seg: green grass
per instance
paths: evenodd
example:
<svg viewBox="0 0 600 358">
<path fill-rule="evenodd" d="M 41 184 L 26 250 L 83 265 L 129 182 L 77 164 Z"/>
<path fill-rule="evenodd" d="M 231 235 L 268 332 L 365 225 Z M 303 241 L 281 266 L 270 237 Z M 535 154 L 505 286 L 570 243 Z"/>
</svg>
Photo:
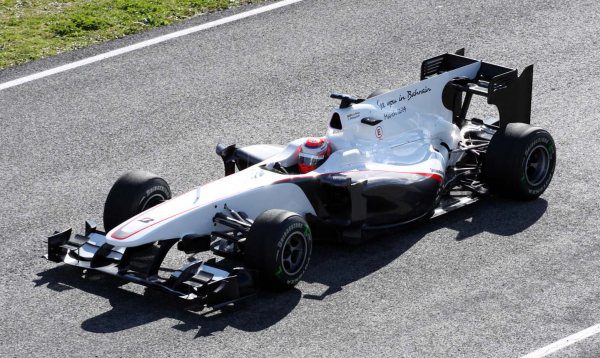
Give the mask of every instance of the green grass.
<svg viewBox="0 0 600 358">
<path fill-rule="evenodd" d="M 24 0 L 0 0 L 0 68 L 4 68 L 104 41 L 121 37 L 156 27 L 170 24 L 203 12 L 219 10 L 242 4 L 253 3 L 261 0 L 168 0 L 164 1 L 152 0 Z"/>
</svg>

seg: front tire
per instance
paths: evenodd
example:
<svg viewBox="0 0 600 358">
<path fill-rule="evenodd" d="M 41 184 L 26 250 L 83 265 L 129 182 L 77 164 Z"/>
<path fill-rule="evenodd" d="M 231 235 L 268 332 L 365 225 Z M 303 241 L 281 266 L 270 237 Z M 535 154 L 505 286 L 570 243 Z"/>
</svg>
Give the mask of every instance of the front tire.
<svg viewBox="0 0 600 358">
<path fill-rule="evenodd" d="M 312 249 L 312 234 L 304 218 L 297 214 L 283 210 L 273 209 L 260 214 L 253 223 L 246 239 L 244 251 L 244 259 L 247 266 L 259 271 L 260 282 L 265 288 L 273 290 L 281 290 L 288 289 L 296 285 L 300 280 L 308 266 Z"/>
<path fill-rule="evenodd" d="M 494 193 L 513 198 L 524 200 L 532 200 L 538 197 L 546 190 L 552 179 L 556 162 L 556 150 L 553 138 L 546 130 L 523 123 L 510 123 L 504 129 L 497 132 L 492 139 L 487 150 L 483 173 L 486 182 Z"/>
<path fill-rule="evenodd" d="M 140 171 L 134 171 L 122 175 L 115 183 L 112 187 L 107 197 L 104 207 L 103 221 L 106 232 L 111 230 L 128 219 L 138 214 L 171 198 L 171 192 L 168 183 L 163 179 L 151 173 Z"/>
</svg>

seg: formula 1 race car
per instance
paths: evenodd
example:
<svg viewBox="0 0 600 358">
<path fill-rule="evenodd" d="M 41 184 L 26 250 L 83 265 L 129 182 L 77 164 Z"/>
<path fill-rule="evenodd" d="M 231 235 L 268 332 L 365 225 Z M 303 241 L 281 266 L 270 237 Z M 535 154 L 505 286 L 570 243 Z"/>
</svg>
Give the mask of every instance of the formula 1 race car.
<svg viewBox="0 0 600 358">
<path fill-rule="evenodd" d="M 216 150 L 224 162 L 226 176 L 174 198 L 166 181 L 147 172 L 131 172 L 120 177 L 109 192 L 104 208 L 104 231 L 87 221 L 84 235 L 72 235 L 72 230 L 57 232 L 48 238 L 47 259 L 118 276 L 125 280 L 160 289 L 186 299 L 195 300 L 200 306 L 217 308 L 253 294 L 260 288 L 278 290 L 294 287 L 302 277 L 309 263 L 314 238 L 356 244 L 416 221 L 432 218 L 472 203 L 489 194 L 524 200 L 535 199 L 543 193 L 552 179 L 556 158 L 555 143 L 547 131 L 530 125 L 533 66 L 526 67 L 519 76 L 516 70 L 465 57 L 463 49 L 454 54 L 444 54 L 422 62 L 420 82 L 389 91 L 379 90 L 364 99 L 342 94 L 330 95 L 341 103 L 332 113 L 325 138 L 302 138 L 285 145 L 257 145 L 239 148 L 234 145 L 218 145 Z M 499 120 L 489 121 L 466 117 L 473 95 L 487 97 L 487 103 L 498 107 Z M 163 270 L 163 262 L 168 252 L 175 248 L 190 256 L 180 269 Z M 194 254 L 211 251 L 217 257 L 199 261 Z"/>
</svg>

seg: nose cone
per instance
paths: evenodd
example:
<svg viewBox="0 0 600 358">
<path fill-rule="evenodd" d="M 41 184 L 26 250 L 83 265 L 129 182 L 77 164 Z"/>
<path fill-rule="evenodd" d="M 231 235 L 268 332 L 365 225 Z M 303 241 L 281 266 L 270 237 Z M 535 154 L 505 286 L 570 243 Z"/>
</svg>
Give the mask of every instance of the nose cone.
<svg viewBox="0 0 600 358">
<path fill-rule="evenodd" d="M 125 241 L 133 239 L 145 233 L 167 221 L 182 215 L 193 209 L 196 195 L 194 190 L 183 195 L 179 196 L 147 210 L 128 220 L 107 233 L 107 242 L 114 245 L 123 245 Z"/>
</svg>

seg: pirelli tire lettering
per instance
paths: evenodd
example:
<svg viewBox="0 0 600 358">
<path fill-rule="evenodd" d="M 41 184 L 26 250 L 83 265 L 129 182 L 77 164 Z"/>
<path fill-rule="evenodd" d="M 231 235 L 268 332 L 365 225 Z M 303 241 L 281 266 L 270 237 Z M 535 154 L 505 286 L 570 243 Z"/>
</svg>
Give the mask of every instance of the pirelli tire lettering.
<svg viewBox="0 0 600 358">
<path fill-rule="evenodd" d="M 138 214 L 171 198 L 171 190 L 165 180 L 151 173 L 140 171 L 134 171 L 123 175 L 117 180 L 111 189 L 106 200 L 104 210 L 104 225 L 107 232 L 127 220 Z"/>
<path fill-rule="evenodd" d="M 556 150 L 553 138 L 546 130 L 523 123 L 511 123 L 502 130 L 497 132 L 492 139 L 487 151 L 484 169 L 484 176 L 492 191 L 496 194 L 524 200 L 531 200 L 540 196 L 548 187 L 552 179 L 556 163 Z"/>
<path fill-rule="evenodd" d="M 312 249 L 312 235 L 304 218 L 297 214 L 285 210 L 271 209 L 258 216 L 248 234 L 245 249 L 245 260 L 247 265 L 259 271 L 260 277 L 260 283 L 263 287 L 276 290 L 284 289 L 292 287 L 299 282 L 308 266 Z"/>
<path fill-rule="evenodd" d="M 145 195 L 141 198 L 139 203 L 142 207 L 148 200 L 148 202 L 153 200 L 154 198 L 158 199 L 159 197 L 163 199 L 162 201 L 166 200 L 167 196 L 165 196 L 168 192 L 168 197 L 170 197 L 171 196 L 170 189 L 162 185 L 158 185 L 152 187 L 145 191 Z"/>
<path fill-rule="evenodd" d="M 298 283 L 306 270 L 310 259 L 310 255 L 306 248 L 308 242 L 312 243 L 312 239 L 308 226 L 300 222 L 296 222 L 288 227 L 279 240 L 277 245 L 278 249 L 275 258 L 279 263 L 278 267 L 275 273 L 277 277 L 285 281 L 285 285 L 293 286 Z M 303 240 L 303 242 L 297 242 L 301 245 L 305 245 L 305 247 L 296 259 L 295 268 L 287 269 L 285 261 L 288 254 L 286 251 L 289 249 L 290 240 Z"/>
<path fill-rule="evenodd" d="M 537 138 L 531 142 L 521 157 L 521 168 L 524 174 L 521 180 L 536 185 L 527 185 L 525 190 L 531 195 L 537 196 L 544 192 L 549 185 L 552 179 L 555 167 L 556 153 L 554 142 L 550 136 L 544 135 Z M 547 165 L 546 173 L 539 172 L 539 175 L 544 177 L 538 178 L 537 182 L 527 177 L 527 172 L 531 165 L 532 156 L 547 156 L 547 163 L 544 163 L 542 159 L 541 161 L 535 165 Z"/>
</svg>

